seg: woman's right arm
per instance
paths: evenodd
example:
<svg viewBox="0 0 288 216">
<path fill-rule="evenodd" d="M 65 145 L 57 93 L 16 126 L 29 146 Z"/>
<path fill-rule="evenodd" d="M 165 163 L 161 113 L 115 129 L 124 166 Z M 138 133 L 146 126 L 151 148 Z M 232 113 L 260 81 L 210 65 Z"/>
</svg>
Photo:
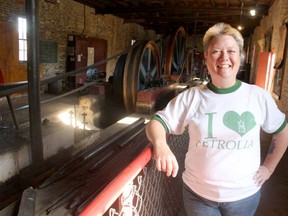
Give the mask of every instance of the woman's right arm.
<svg viewBox="0 0 288 216">
<path fill-rule="evenodd" d="M 157 170 L 165 172 L 167 176 L 177 177 L 176 176 L 179 170 L 179 166 L 175 156 L 172 152 L 167 143 L 166 136 L 166 132 L 163 126 L 159 121 L 152 119 L 147 123 L 146 128 L 146 133 L 147 137 L 152 144 L 153 146 L 153 154 L 156 162 L 156 166 Z"/>
</svg>

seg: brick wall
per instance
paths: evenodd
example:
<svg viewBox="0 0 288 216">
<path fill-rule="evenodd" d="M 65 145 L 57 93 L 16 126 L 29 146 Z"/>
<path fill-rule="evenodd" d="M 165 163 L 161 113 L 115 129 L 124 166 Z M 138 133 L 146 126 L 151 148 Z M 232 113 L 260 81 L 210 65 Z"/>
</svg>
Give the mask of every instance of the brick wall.
<svg viewBox="0 0 288 216">
<path fill-rule="evenodd" d="M 262 19 L 260 24 L 255 30 L 253 35 L 252 42 L 250 48 L 250 53 L 254 52 L 253 51 L 253 47 L 255 47 L 255 52 L 254 59 L 250 59 L 250 62 L 252 62 L 251 68 L 250 81 L 251 83 L 255 83 L 256 76 L 256 72 L 258 61 L 257 63 L 259 52 L 265 51 L 265 34 L 272 30 L 271 50 L 273 50 L 276 54 L 276 59 L 278 52 L 280 37 L 280 28 L 288 17 L 288 0 L 276 0 L 271 7 L 267 16 Z M 288 58 L 284 59 L 286 66 L 284 73 L 284 77 L 282 87 L 281 98 L 275 100 L 281 110 L 286 113 L 286 117 L 288 114 Z"/>
<path fill-rule="evenodd" d="M 25 0 L 0 0 L 0 20 L 3 21 L 17 22 L 18 15 L 19 16 L 24 16 L 25 14 Z"/>
<path fill-rule="evenodd" d="M 65 71 L 67 34 L 73 34 L 106 39 L 108 43 L 107 53 L 107 57 L 114 56 L 130 46 L 131 40 L 132 38 L 143 39 L 156 39 L 157 35 L 153 32 L 145 31 L 141 26 L 133 24 L 124 24 L 122 19 L 116 17 L 111 15 L 96 15 L 94 9 L 70 0 L 61 0 L 59 4 L 54 4 L 48 3 L 43 0 L 40 1 L 40 37 L 45 40 L 52 40 L 58 42 L 58 64 L 47 64 L 43 66 L 44 71 L 43 72 L 44 76 L 50 76 L 56 73 L 61 73 Z M 107 78 L 113 73 L 117 58 L 107 62 L 106 73 L 107 71 Z"/>
<path fill-rule="evenodd" d="M 83 5 L 77 2 L 70 0 L 61 0 L 59 4 L 48 3 L 44 0 L 39 0 L 39 14 L 40 40 L 54 41 L 58 43 L 58 62 L 51 64 L 43 64 L 43 77 L 50 77 L 57 73 L 65 73 L 67 38 L 67 34 L 73 34 L 106 39 L 108 43 L 107 57 L 114 56 L 130 46 L 132 39 L 137 39 L 156 40 L 160 37 L 153 32 L 155 31 L 145 30 L 140 25 L 123 23 L 123 20 L 117 17 L 110 15 L 96 15 L 94 9 Z M 25 0 L 0 0 L 0 20 L 3 21 L 17 23 L 18 16 L 25 16 Z M 117 58 L 107 62 L 106 73 L 107 71 L 107 78 L 113 73 Z"/>
</svg>

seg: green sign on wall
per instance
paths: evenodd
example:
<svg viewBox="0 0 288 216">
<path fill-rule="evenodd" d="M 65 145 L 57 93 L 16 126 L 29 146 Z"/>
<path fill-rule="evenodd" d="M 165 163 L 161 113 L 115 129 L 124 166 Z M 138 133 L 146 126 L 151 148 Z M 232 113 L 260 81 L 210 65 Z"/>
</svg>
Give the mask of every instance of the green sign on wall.
<svg viewBox="0 0 288 216">
<path fill-rule="evenodd" d="M 40 41 L 40 63 L 57 63 L 58 61 L 58 43 L 53 41 Z"/>
</svg>

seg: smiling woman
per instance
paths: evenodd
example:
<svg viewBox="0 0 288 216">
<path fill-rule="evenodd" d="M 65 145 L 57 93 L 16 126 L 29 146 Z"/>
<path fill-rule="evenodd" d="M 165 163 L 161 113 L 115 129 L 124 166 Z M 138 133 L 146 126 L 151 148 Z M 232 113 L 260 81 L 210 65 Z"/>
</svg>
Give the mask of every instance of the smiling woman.
<svg viewBox="0 0 288 216">
<path fill-rule="evenodd" d="M 188 216 L 216 215 L 220 216 L 241 215 L 250 216 L 254 215 L 260 200 L 260 188 L 273 172 L 287 148 L 288 142 L 288 129 L 285 114 L 278 109 L 275 102 L 269 93 L 257 86 L 244 83 L 236 79 L 240 64 L 243 46 L 243 38 L 238 30 L 225 23 L 218 23 L 211 27 L 206 33 L 203 40 L 205 60 L 211 79 L 209 83 L 194 87 L 180 94 L 168 103 L 165 109 L 157 112 L 146 128 L 147 137 L 153 145 L 154 154 L 157 169 L 166 173 L 167 176 L 176 176 L 179 168 L 176 158 L 167 143 L 166 134 L 182 134 L 187 127 L 189 132 L 189 148 L 185 160 L 185 170 L 183 174 L 183 195 L 184 205 Z M 260 135 L 261 129 L 267 133 L 274 134 L 273 143 L 273 151 L 268 154 L 263 164 L 260 163 L 260 154 L 261 150 Z"/>
<path fill-rule="evenodd" d="M 211 40 L 210 45 L 208 48 L 207 52 L 204 53 L 206 64 L 211 76 L 213 85 L 220 88 L 228 88 L 232 86 L 236 83 L 236 77 L 239 70 L 241 57 L 240 51 L 238 46 L 235 40 L 231 36 L 227 36 L 223 35 L 224 36 L 219 36 Z"/>
<path fill-rule="evenodd" d="M 204 52 L 204 56 L 207 67 L 209 72 L 211 76 L 213 85 L 219 88 L 228 88 L 234 85 L 236 81 L 236 77 L 240 67 L 241 60 L 241 56 L 243 52 L 243 46 L 244 40 L 241 34 L 236 29 L 232 29 L 230 25 L 227 25 L 223 23 L 218 23 L 207 31 L 203 40 Z"/>
</svg>

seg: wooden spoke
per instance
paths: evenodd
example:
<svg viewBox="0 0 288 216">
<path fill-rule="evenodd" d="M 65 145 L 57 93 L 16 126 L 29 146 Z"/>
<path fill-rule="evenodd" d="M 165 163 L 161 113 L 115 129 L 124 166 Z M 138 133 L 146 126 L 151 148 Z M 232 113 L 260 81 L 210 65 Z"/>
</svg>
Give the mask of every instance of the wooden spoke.
<svg viewBox="0 0 288 216">
<path fill-rule="evenodd" d="M 186 40 L 185 31 L 183 27 L 180 27 L 176 32 L 175 34 L 169 37 L 166 50 L 164 62 L 164 73 L 166 76 L 175 75 L 180 75 L 180 72 L 183 65 L 184 60 Z"/>
<path fill-rule="evenodd" d="M 137 98 L 138 91 L 141 91 L 153 87 L 153 83 L 160 80 L 160 59 L 159 52 L 157 46 L 154 41 L 144 41 L 133 48 L 128 54 L 125 64 L 123 80 L 123 98 L 125 107 L 128 112 L 132 112 L 136 110 L 136 106 Z"/>
</svg>

